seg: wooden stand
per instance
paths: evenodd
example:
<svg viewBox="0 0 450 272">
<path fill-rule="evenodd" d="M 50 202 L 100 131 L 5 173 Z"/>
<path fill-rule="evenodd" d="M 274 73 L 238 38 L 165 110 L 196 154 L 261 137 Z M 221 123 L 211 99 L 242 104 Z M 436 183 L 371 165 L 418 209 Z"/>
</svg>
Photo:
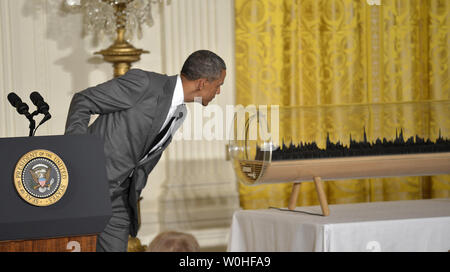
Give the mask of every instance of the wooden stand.
<svg viewBox="0 0 450 272">
<path fill-rule="evenodd" d="M 96 243 L 97 235 L 91 235 L 87 236 L 65 237 L 34 240 L 8 241 L 4 241 L 0 242 L 0 252 L 96 252 Z"/>
<path fill-rule="evenodd" d="M 314 181 L 316 190 L 319 200 L 323 215 L 325 216 L 329 216 L 330 213 L 327 200 L 326 197 L 326 195 L 323 188 L 323 184 L 320 177 L 314 177 Z"/>
<path fill-rule="evenodd" d="M 375 178 L 401 176 L 430 176 L 450 173 L 450 152 L 443 152 L 441 153 L 434 153 L 370 156 L 330 158 L 274 161 L 267 163 L 259 161 L 240 160 L 237 171 L 239 178 L 249 185 L 255 185 L 290 182 L 295 181 L 289 201 L 288 207 L 291 211 L 295 209 L 301 182 L 313 179 L 324 217 L 330 214 L 322 182 L 324 180 L 356 179 L 367 178 Z"/>
<path fill-rule="evenodd" d="M 298 196 L 300 189 L 301 183 L 294 183 L 293 186 L 291 194 L 289 200 L 288 209 L 291 210 L 295 210 L 298 197 Z"/>
<path fill-rule="evenodd" d="M 323 184 L 320 177 L 315 177 L 313 178 L 315 186 L 315 187 L 318 197 L 322 211 L 323 216 L 329 216 L 330 213 L 327 200 L 326 195 L 324 191 Z M 289 201 L 288 208 L 290 210 L 295 210 L 301 183 L 294 183 L 293 187 Z"/>
</svg>

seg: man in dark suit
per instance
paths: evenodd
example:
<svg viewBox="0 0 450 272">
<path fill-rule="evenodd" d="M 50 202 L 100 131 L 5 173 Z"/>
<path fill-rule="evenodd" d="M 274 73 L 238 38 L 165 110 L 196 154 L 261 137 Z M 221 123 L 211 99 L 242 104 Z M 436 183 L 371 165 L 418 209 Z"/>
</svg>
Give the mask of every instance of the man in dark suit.
<svg viewBox="0 0 450 272">
<path fill-rule="evenodd" d="M 161 157 L 163 151 L 171 141 L 173 133 L 178 129 L 186 115 L 185 102 L 192 102 L 201 98 L 201 103 L 205 106 L 218 94 L 226 76 L 226 66 L 223 60 L 212 52 L 205 50 L 200 50 L 193 53 L 187 58 L 179 75 L 169 76 L 137 69 L 132 69 L 124 75 L 75 94 L 70 105 L 65 134 L 83 134 L 87 133 L 99 136 L 104 140 L 104 148 L 106 159 L 106 168 L 112 205 L 113 216 L 104 231 L 97 238 L 97 251 L 126 251 L 129 234 L 136 237 L 138 228 L 137 202 L 141 192 L 145 185 L 149 174 Z M 92 114 L 100 114 L 92 125 L 87 127 Z"/>
</svg>

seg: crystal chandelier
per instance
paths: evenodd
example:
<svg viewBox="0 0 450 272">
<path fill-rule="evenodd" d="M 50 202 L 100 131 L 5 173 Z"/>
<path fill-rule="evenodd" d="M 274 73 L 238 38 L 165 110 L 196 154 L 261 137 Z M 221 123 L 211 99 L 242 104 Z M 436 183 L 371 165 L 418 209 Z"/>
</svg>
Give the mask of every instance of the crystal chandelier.
<svg viewBox="0 0 450 272">
<path fill-rule="evenodd" d="M 117 28 L 125 28 L 125 40 L 131 40 L 136 31 L 138 39 L 142 39 L 142 26 L 146 25 L 150 27 L 154 24 L 152 13 L 152 5 L 166 2 L 170 5 L 170 0 L 165 1 L 163 0 L 65 0 L 64 2 L 67 12 L 83 13 L 83 26 L 85 34 L 91 33 L 96 37 L 103 38 L 103 36 L 107 36 L 114 40 Z"/>
</svg>

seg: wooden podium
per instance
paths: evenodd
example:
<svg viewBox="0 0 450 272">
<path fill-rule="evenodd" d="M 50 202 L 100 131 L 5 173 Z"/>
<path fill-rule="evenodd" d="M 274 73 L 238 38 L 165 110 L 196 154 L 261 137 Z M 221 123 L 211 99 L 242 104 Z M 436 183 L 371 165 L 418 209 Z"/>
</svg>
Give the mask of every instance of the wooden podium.
<svg viewBox="0 0 450 272">
<path fill-rule="evenodd" d="M 96 252 L 96 235 L 91 235 L 89 236 L 66 237 L 60 238 L 38 239 L 34 240 L 16 241 L 6 241 L 0 242 L 0 252 Z"/>
<path fill-rule="evenodd" d="M 108 183 L 106 176 L 105 161 L 102 141 L 94 136 L 82 135 L 75 136 L 52 136 L 17 138 L 0 138 L 0 192 L 0 252 L 92 252 L 96 250 L 96 244 L 97 234 L 103 231 L 112 214 Z"/>
</svg>

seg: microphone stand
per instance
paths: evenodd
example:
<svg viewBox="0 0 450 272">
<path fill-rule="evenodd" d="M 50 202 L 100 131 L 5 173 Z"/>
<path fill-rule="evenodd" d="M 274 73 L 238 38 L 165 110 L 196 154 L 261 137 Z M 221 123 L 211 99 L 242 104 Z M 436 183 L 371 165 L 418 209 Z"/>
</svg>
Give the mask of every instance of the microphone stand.
<svg viewBox="0 0 450 272">
<path fill-rule="evenodd" d="M 35 111 L 31 114 L 27 114 L 26 117 L 29 121 L 29 137 L 33 137 L 35 132 L 36 123 L 34 119 L 34 115 L 35 117 L 38 113 L 38 111 Z"/>
</svg>

